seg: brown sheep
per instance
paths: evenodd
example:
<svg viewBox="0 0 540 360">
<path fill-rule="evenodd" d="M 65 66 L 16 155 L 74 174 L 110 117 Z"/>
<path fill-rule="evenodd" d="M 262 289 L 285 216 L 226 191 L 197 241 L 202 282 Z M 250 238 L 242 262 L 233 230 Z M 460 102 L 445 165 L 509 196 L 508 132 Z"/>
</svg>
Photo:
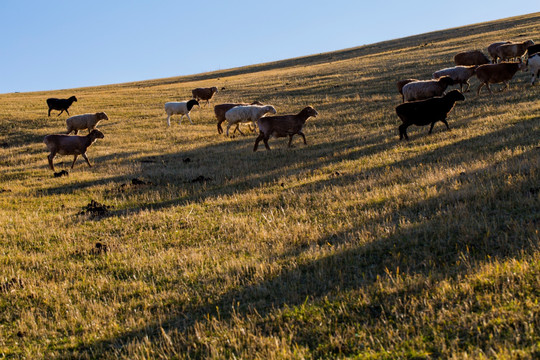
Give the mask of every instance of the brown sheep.
<svg viewBox="0 0 540 360">
<path fill-rule="evenodd" d="M 454 61 L 456 65 L 463 65 L 467 66 L 489 64 L 490 60 L 479 50 L 473 50 L 471 51 L 467 51 L 458 53 L 454 57 Z"/>
<path fill-rule="evenodd" d="M 53 159 L 57 153 L 63 155 L 74 155 L 73 162 L 71 168 L 73 168 L 78 155 L 81 155 L 86 161 L 89 167 L 92 167 L 86 155 L 86 152 L 89 146 L 93 144 L 96 140 L 104 138 L 104 136 L 102 132 L 94 128 L 87 136 L 71 135 L 64 135 L 60 134 L 56 135 L 48 135 L 44 137 L 44 142 L 49 150 L 48 160 L 50 168 L 54 171 Z"/>
<path fill-rule="evenodd" d="M 199 100 L 206 100 L 206 104 L 208 104 L 210 99 L 213 97 L 214 93 L 217 93 L 218 91 L 217 87 L 212 87 L 210 88 L 197 88 L 192 90 L 192 94 L 194 99 Z"/>
<path fill-rule="evenodd" d="M 505 44 L 498 46 L 495 50 L 496 54 L 501 61 L 517 59 L 521 62 L 521 58 L 525 53 L 530 46 L 534 45 L 534 42 L 532 40 L 528 40 L 521 43 L 517 43 Z"/>
<path fill-rule="evenodd" d="M 503 91 L 508 87 L 508 83 L 519 69 L 526 71 L 525 70 L 527 66 L 523 63 L 514 62 L 514 63 L 487 64 L 480 66 L 476 69 L 476 75 L 480 82 L 480 84 L 477 90 L 477 95 L 479 95 L 481 89 L 485 84 L 490 94 L 492 94 L 489 84 L 501 83 L 502 82 L 504 83 L 504 87 L 499 91 Z"/>
<path fill-rule="evenodd" d="M 510 44 L 512 43 L 509 41 L 502 41 L 500 42 L 496 42 L 489 45 L 487 49 L 488 53 L 491 57 L 492 59 L 492 63 L 497 63 L 498 56 L 496 53 L 496 48 L 501 45 Z"/>
</svg>

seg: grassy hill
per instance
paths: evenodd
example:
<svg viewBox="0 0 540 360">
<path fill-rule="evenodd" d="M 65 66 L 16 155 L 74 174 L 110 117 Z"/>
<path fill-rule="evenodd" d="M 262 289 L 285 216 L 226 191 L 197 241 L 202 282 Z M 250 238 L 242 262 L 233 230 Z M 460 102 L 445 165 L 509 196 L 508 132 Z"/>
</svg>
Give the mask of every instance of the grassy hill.
<svg viewBox="0 0 540 360">
<path fill-rule="evenodd" d="M 517 73 L 506 92 L 476 96 L 477 81 L 449 116 L 450 132 L 439 122 L 430 136 L 427 128 L 409 127 L 410 142 L 398 141 L 396 106 L 401 100 L 394 81 L 405 78 L 429 78 L 433 71 L 452 65 L 453 54 L 463 50 L 482 48 L 497 40 L 540 39 L 540 13 L 415 36 L 336 52 L 197 75 L 90 88 L 0 95 L 0 358 L 258 358 L 262 359 L 317 358 L 401 359 L 466 358 L 532 359 L 540 357 L 540 100 L 540 87 L 529 86 L 529 74 Z M 295 112 L 310 104 L 321 114 L 306 124 L 307 147 L 295 138 L 295 148 L 286 149 L 287 139 L 271 139 L 272 151 L 252 152 L 255 134 L 230 138 L 217 134 L 212 105 L 191 112 L 195 125 L 176 120 L 167 128 L 163 105 L 166 101 L 188 99 L 192 88 L 204 86 L 223 88 L 211 103 L 258 100 L 275 106 L 280 114 Z M 47 117 L 46 97 L 77 97 L 70 114 L 105 111 L 110 119 L 99 126 L 106 135 L 88 150 L 92 169 L 79 159 L 74 170 L 69 169 L 72 156 L 57 156 L 57 170 L 67 169 L 70 176 L 55 178 L 47 165 L 44 135 L 65 131 L 65 115 Z M 111 208 L 100 216 L 84 210 L 92 199 Z M 132 185 L 134 177 L 152 184 Z"/>
</svg>

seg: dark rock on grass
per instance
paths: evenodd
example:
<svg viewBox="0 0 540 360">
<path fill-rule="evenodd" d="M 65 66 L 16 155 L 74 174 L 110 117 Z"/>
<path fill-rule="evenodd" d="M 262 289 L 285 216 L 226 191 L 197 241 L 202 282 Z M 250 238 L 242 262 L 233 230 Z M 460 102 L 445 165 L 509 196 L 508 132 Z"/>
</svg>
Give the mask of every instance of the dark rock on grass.
<svg viewBox="0 0 540 360">
<path fill-rule="evenodd" d="M 200 175 L 189 182 L 194 183 L 200 183 L 213 180 L 211 179 L 213 178 L 209 178 L 202 175 Z"/>
<path fill-rule="evenodd" d="M 104 254 L 110 251 L 110 250 L 109 246 L 100 242 L 97 242 L 94 247 L 94 248 L 91 249 L 90 253 L 94 255 L 97 255 Z"/>
<path fill-rule="evenodd" d="M 112 206 L 105 205 L 95 201 L 96 200 L 91 200 L 91 202 L 83 208 L 83 210 L 78 214 L 80 215 L 89 214 L 95 216 L 101 216 L 107 214 L 112 207 Z"/>
<path fill-rule="evenodd" d="M 69 172 L 65 170 L 61 170 L 63 171 L 57 172 L 54 173 L 54 177 L 58 177 L 67 176 L 69 175 Z"/>
<path fill-rule="evenodd" d="M 152 183 L 151 182 L 142 180 L 138 178 L 133 178 L 132 181 L 132 185 L 152 185 Z"/>
<path fill-rule="evenodd" d="M 188 156 L 187 158 L 184 158 L 183 161 L 184 163 L 188 163 L 192 161 L 191 160 Z"/>
</svg>

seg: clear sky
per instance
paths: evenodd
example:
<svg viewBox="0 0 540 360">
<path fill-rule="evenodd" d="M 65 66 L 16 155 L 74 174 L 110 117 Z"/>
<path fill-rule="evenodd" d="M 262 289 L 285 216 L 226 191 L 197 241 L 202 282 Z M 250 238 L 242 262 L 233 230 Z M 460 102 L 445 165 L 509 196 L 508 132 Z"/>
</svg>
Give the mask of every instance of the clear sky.
<svg viewBox="0 0 540 360">
<path fill-rule="evenodd" d="M 266 1 L 220 0 L 181 1 L 165 0 L 140 1 L 136 0 L 0 0 L 0 93 L 63 89 L 134 81 L 192 74 L 337 50 L 438 30 L 540 11 L 540 0 L 472 0 L 432 1 L 358 0 L 307 1 L 281 0 Z"/>
</svg>

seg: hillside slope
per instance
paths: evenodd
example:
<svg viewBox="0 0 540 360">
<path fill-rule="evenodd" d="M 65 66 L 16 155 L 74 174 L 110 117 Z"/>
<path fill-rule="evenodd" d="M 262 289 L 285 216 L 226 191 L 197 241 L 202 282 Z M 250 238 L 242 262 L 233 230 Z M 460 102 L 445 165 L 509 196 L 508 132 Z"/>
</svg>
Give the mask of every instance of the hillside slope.
<svg viewBox="0 0 540 360">
<path fill-rule="evenodd" d="M 540 260 L 539 235 L 540 211 L 540 87 L 529 86 L 529 74 L 518 73 L 505 92 L 470 94 L 449 115 L 450 132 L 439 122 L 430 136 L 427 128 L 409 127 L 410 142 L 398 141 L 396 107 L 401 101 L 394 81 L 412 77 L 426 79 L 436 70 L 452 65 L 452 56 L 461 50 L 484 49 L 493 41 L 535 38 L 540 34 L 540 13 L 401 39 L 330 53 L 197 75 L 82 89 L 0 95 L 0 358 L 300 358 L 538 358 L 540 354 Z M 189 99 L 193 87 L 216 86 L 221 90 L 211 103 L 258 100 L 275 106 L 279 114 L 296 112 L 310 104 L 321 114 L 306 124 L 307 147 L 297 138 L 292 149 L 286 149 L 287 139 L 271 139 L 272 151 L 252 152 L 255 134 L 230 138 L 217 134 L 212 105 L 192 111 L 193 126 L 175 117 L 167 129 L 164 102 Z M 98 126 L 106 136 L 88 149 L 92 169 L 79 159 L 72 171 L 70 156 L 56 157 L 57 170 L 67 169 L 70 176 L 55 178 L 48 168 L 43 135 L 64 132 L 66 115 L 47 117 L 46 97 L 77 97 L 70 114 L 105 111 L 111 119 Z M 88 212 L 91 199 L 107 206 L 101 213 Z M 135 178 L 149 183 L 133 184 Z"/>
</svg>

